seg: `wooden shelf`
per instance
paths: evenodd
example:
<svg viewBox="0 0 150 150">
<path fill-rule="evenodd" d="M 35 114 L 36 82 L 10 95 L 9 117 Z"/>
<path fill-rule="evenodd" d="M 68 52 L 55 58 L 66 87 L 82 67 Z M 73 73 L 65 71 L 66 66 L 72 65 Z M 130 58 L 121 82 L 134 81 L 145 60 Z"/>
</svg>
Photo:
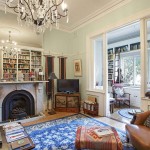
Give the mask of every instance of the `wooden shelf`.
<svg viewBox="0 0 150 150">
<path fill-rule="evenodd" d="M 2 65 L 3 63 L 2 68 L 3 68 L 2 77 L 3 79 L 8 81 L 13 79 L 11 78 L 13 77 L 5 75 L 9 73 L 13 71 L 10 70 L 16 70 L 16 75 L 13 80 L 18 80 L 18 70 L 20 73 L 20 70 L 22 74 L 28 73 L 28 75 L 31 71 L 31 70 L 36 68 L 37 70 L 38 68 L 41 69 L 42 67 L 42 53 L 41 51 L 27 50 L 22 49 L 19 53 L 19 54 L 14 57 L 16 58 L 10 58 L 6 56 L 8 56 L 7 53 L 3 53 L 3 60 Z M 32 63 L 34 62 L 35 64 L 33 65 Z M 34 57 L 31 56 L 34 55 Z M 31 79 L 29 78 L 28 78 L 29 80 Z"/>
</svg>

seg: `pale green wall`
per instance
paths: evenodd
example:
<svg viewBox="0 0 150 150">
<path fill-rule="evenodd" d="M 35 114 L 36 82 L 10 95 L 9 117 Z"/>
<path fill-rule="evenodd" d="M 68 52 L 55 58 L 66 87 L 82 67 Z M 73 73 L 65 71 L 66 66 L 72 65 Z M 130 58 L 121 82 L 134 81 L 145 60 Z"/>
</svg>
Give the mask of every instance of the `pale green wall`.
<svg viewBox="0 0 150 150">
<path fill-rule="evenodd" d="M 78 77 L 80 78 L 80 89 L 82 94 L 82 98 L 86 97 L 86 36 L 92 33 L 101 29 L 101 30 L 107 26 L 112 24 L 113 25 L 120 21 L 125 19 L 143 10 L 150 8 L 150 0 L 132 0 L 131 2 L 104 16 L 95 21 L 92 22 L 77 30 L 72 33 L 71 34 L 60 31 L 56 31 L 47 32 L 44 37 L 44 49 L 53 49 L 61 53 L 63 50 L 65 54 L 66 53 L 68 52 L 69 54 L 74 53 L 76 53 L 76 55 L 70 57 L 69 60 L 70 64 L 67 69 L 69 69 L 69 76 L 70 78 L 74 78 L 73 69 L 73 60 L 76 59 L 81 59 L 82 61 L 82 77 Z"/>
<path fill-rule="evenodd" d="M 55 60 L 54 69 L 57 76 L 59 75 L 59 65 L 58 58 L 56 57 L 61 56 L 65 56 L 69 57 L 67 59 L 67 78 L 71 78 L 71 73 L 68 68 L 70 68 L 70 59 L 69 54 L 71 53 L 72 49 L 72 35 L 66 32 L 65 32 L 58 30 L 52 29 L 52 31 L 48 30 L 47 29 L 44 35 L 43 45 L 44 51 L 48 51 L 50 55 L 54 55 L 55 56 Z"/>
</svg>

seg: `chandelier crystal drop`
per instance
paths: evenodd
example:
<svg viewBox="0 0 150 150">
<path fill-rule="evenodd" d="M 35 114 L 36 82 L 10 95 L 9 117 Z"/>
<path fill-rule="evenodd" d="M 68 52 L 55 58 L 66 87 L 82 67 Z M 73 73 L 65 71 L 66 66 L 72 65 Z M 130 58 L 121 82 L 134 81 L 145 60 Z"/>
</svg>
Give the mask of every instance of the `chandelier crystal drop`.
<svg viewBox="0 0 150 150">
<path fill-rule="evenodd" d="M 59 28 L 59 20 L 63 17 L 67 17 L 67 21 L 66 19 L 67 23 L 69 19 L 68 17 L 68 13 L 67 4 L 63 1 L 65 0 L 6 0 L 6 5 L 10 8 L 11 8 L 18 14 L 17 19 L 19 24 L 21 25 L 23 24 L 22 20 L 26 21 L 26 25 L 29 26 L 33 27 L 33 28 L 37 33 L 41 33 L 45 31 L 46 28 L 50 28 L 51 29 L 55 24 L 56 28 Z"/>
<path fill-rule="evenodd" d="M 17 48 L 17 42 L 13 41 L 11 38 L 11 31 L 9 31 L 9 39 L 7 40 L 1 40 L 1 49 L 3 52 L 4 53 L 8 56 L 6 57 L 13 57 L 14 55 L 18 55 L 17 54 L 20 50 L 21 49 Z"/>
</svg>

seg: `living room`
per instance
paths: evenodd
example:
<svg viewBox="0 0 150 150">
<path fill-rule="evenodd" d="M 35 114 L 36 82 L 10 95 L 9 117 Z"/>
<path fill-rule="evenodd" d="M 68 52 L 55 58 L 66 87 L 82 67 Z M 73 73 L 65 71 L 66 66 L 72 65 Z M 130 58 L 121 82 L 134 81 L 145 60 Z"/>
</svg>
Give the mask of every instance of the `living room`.
<svg viewBox="0 0 150 150">
<path fill-rule="evenodd" d="M 110 112 L 109 107 L 109 99 L 108 95 L 109 91 L 108 82 L 108 49 L 109 47 L 107 43 L 106 34 L 114 30 L 133 23 L 139 20 L 140 28 L 140 42 L 141 51 L 140 55 L 141 63 L 141 80 L 138 93 L 140 102 L 139 101 L 138 106 L 141 110 L 145 111 L 149 110 L 149 102 L 145 95 L 149 88 L 147 84 L 148 81 L 147 74 L 149 75 L 149 69 L 147 69 L 147 51 L 147 45 L 145 44 L 147 39 L 145 29 L 148 34 L 148 19 L 150 6 L 149 8 L 150 1 L 146 0 L 143 1 L 139 0 L 114 0 L 106 2 L 106 4 L 101 7 L 100 2 L 96 1 L 92 11 L 90 9 L 87 15 L 82 12 L 78 16 L 76 13 L 72 16 L 71 8 L 74 7 L 69 3 L 74 3 L 66 0 L 68 5 L 69 17 L 69 25 L 65 24 L 66 20 L 65 18 L 63 24 L 60 23 L 59 29 L 55 27 L 51 29 L 47 29 L 43 34 L 35 33 L 32 28 L 25 26 L 22 21 L 23 27 L 18 23 L 16 18 L 17 15 L 13 12 L 12 14 L 7 7 L 5 15 L 4 8 L 1 8 L 0 13 L 1 23 L 0 36 L 1 40 L 6 40 L 9 36 L 9 29 L 12 29 L 11 34 L 11 38 L 15 41 L 25 50 L 41 52 L 41 57 L 42 61 L 41 68 L 45 79 L 47 66 L 46 67 L 47 56 L 53 57 L 53 65 L 52 70 L 59 79 L 61 74 L 65 74 L 66 79 L 79 79 L 79 88 L 81 99 L 81 105 L 88 96 L 96 97 L 98 104 L 98 116 L 104 117 L 109 116 Z M 47 81 L 43 81 L 35 83 L 28 82 L 29 86 L 21 81 L 20 83 L 8 84 L 4 81 L 1 85 L 2 93 L 4 98 L 10 91 L 24 89 L 30 91 L 34 98 L 37 97 L 35 102 L 36 106 L 34 111 L 36 115 L 41 113 L 44 114 L 46 109 L 55 109 L 54 105 L 55 101 L 53 97 L 54 102 L 50 101 L 47 95 L 46 85 Z M 99 81 L 100 85 L 96 87 L 96 78 L 94 60 L 94 52 L 93 43 L 95 39 L 100 38 L 103 44 L 101 48 L 102 52 L 98 59 L 100 64 L 101 73 L 99 77 L 101 81 Z M 74 67 L 76 59 L 80 62 L 81 71 L 79 75 L 75 75 Z M 58 112 L 54 115 L 48 115 L 48 119 L 52 118 L 57 119 L 55 115 L 65 116 L 70 113 L 66 112 L 62 112 L 62 115 Z M 66 68 L 65 73 L 60 71 L 60 58 L 65 58 L 63 67 Z M 54 89 L 54 96 L 57 92 L 57 80 L 54 80 L 53 91 Z M 86 5 L 82 3 L 81 10 L 87 9 Z M 81 15 L 81 20 L 77 22 L 76 17 Z M 126 90 L 130 91 L 132 88 L 126 86 Z M 94 2 L 89 1 L 89 7 Z M 75 2 L 78 7 L 80 3 Z M 32 96 L 29 97 L 31 102 L 32 100 Z M 2 61 L 0 67 L 3 68 Z M 2 68 L 1 77 L 3 79 L 2 74 L 3 70 Z M 33 107 L 32 102 L 29 104 Z M 95 13 L 91 13 L 96 9 Z M 73 10 L 76 12 L 77 8 Z M 1 112 L 1 117 L 2 119 L 2 110 Z M 103 122 L 111 124 L 106 121 Z M 133 96 L 137 96 L 135 93 Z M 5 112 L 7 108 L 3 110 Z M 7 114 L 5 114 L 5 115 L 7 119 Z M 3 0 L 2 4 L 4 4 Z"/>
</svg>

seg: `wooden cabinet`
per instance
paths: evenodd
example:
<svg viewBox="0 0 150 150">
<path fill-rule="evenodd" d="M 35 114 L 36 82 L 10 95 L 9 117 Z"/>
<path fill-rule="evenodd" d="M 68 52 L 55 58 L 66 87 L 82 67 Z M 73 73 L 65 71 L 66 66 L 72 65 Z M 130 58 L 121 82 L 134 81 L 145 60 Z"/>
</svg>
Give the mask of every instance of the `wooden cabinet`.
<svg viewBox="0 0 150 150">
<path fill-rule="evenodd" d="M 6 52 L 2 54 L 2 76 L 1 74 L 2 79 L 6 80 L 7 81 L 18 81 L 20 77 L 21 79 L 22 77 L 23 81 L 29 81 L 30 79 L 30 73 L 33 68 L 36 71 L 42 68 L 42 53 L 41 51 L 37 51 L 21 49 L 18 53 L 10 57 Z"/>
<path fill-rule="evenodd" d="M 63 93 L 57 93 L 55 96 L 55 110 L 57 111 L 72 112 L 79 113 L 80 111 L 80 94 L 78 93 L 69 94 Z"/>
</svg>

